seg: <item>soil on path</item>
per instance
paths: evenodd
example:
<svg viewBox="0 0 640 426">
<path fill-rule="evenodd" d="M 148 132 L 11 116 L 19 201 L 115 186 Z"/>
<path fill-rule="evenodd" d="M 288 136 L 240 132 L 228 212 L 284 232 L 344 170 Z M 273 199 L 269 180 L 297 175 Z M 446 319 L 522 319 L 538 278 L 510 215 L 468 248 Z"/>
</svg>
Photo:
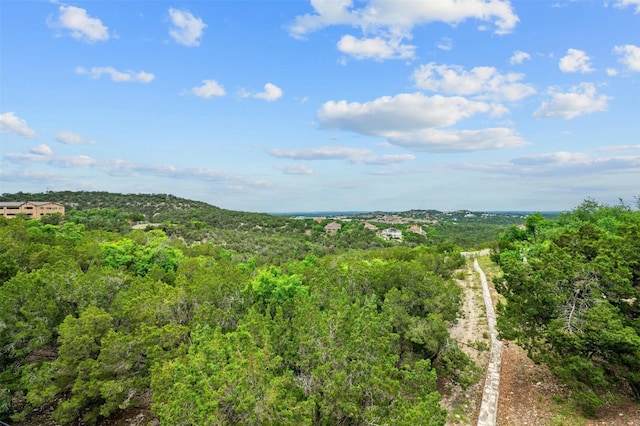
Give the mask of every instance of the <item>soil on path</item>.
<svg viewBox="0 0 640 426">
<path fill-rule="evenodd" d="M 463 291 L 462 298 L 461 315 L 457 323 L 449 329 L 450 336 L 458 342 L 462 350 L 479 366 L 484 370 L 487 366 L 489 358 L 490 338 L 482 295 L 482 289 L 479 277 L 474 269 L 472 261 L 468 261 L 464 271 L 464 278 L 457 281 Z M 484 381 L 482 378 L 478 383 L 465 390 L 458 386 L 454 387 L 443 387 L 441 405 L 449 411 L 447 425 L 464 425 L 475 424 L 478 417 L 483 391 Z"/>
<path fill-rule="evenodd" d="M 496 426 L 552 426 L 556 425 L 573 426 L 640 426 L 640 405 L 630 400 L 623 400 L 620 404 L 599 409 L 595 419 L 587 419 L 582 416 L 569 399 L 570 392 L 544 365 L 536 364 L 529 358 L 524 350 L 515 344 L 505 341 L 503 343 L 498 405 Z M 486 368 L 489 356 L 488 350 L 478 350 L 478 342 L 490 343 L 480 280 L 478 275 L 473 268 L 473 262 L 469 259 L 465 271 L 465 278 L 458 281 L 464 292 L 463 296 L 462 315 L 457 324 L 449 330 L 452 337 L 461 343 L 462 348 L 481 368 Z M 442 405 L 450 411 L 447 425 L 476 425 L 482 396 L 484 379 L 468 390 L 456 389 L 446 389 L 443 393 Z M 493 287 L 491 272 L 485 269 L 494 304 L 498 296 Z"/>
<path fill-rule="evenodd" d="M 523 425 L 532 426 L 570 425 L 591 426 L 601 425 L 620 426 L 640 426 L 640 405 L 628 400 L 618 405 L 601 408 L 597 413 L 597 419 L 584 419 L 567 399 L 569 391 L 549 370 L 546 366 L 536 364 L 529 358 L 524 350 L 516 345 L 507 343 L 503 347 L 501 378 L 497 417 L 497 426 L 519 426 Z"/>
</svg>

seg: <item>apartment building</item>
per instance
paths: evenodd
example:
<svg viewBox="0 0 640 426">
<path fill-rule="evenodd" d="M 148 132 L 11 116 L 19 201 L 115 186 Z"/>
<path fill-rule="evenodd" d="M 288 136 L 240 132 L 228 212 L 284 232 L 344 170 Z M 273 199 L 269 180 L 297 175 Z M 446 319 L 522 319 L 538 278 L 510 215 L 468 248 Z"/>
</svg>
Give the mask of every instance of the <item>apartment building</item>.
<svg viewBox="0 0 640 426">
<path fill-rule="evenodd" d="M 50 202 L 27 201 L 25 202 L 0 202 L 0 210 L 3 216 L 8 218 L 12 218 L 20 214 L 25 214 L 31 219 L 38 219 L 47 214 L 59 213 L 63 214 L 65 213 L 65 209 L 63 205 L 58 203 Z"/>
</svg>

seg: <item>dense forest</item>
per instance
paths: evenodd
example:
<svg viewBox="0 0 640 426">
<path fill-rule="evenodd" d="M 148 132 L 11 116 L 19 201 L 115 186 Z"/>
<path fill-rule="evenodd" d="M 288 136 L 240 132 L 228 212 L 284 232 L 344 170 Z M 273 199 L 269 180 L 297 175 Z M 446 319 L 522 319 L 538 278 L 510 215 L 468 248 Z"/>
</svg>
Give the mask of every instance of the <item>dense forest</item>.
<svg viewBox="0 0 640 426">
<path fill-rule="evenodd" d="M 45 412 L 59 424 L 97 424 L 120 411 L 148 403 L 162 424 L 181 425 L 206 424 L 444 424 L 447 412 L 440 407 L 436 380 L 447 380 L 465 387 L 479 380 L 480 372 L 446 331 L 458 317 L 461 290 L 451 277 L 465 262 L 453 244 L 390 243 L 381 239 L 378 248 L 309 251 L 301 255 L 283 233 L 277 233 L 282 248 L 275 263 L 264 252 L 250 256 L 252 241 L 242 242 L 239 228 L 230 229 L 228 236 L 236 235 L 237 243 L 224 245 L 214 241 L 192 242 L 164 230 L 188 225 L 169 222 L 159 227 L 132 229 L 131 211 L 91 208 L 36 220 L 0 218 L 0 419 L 25 424 Z M 260 220 L 272 220 L 303 227 L 318 223 L 260 216 Z"/>
<path fill-rule="evenodd" d="M 442 382 L 465 388 L 481 380 L 482 368 L 471 361 L 447 331 L 460 317 L 461 289 L 454 279 L 465 264 L 461 249 L 493 247 L 491 258 L 504 271 L 493 279 L 499 293 L 498 324 L 502 338 L 515 341 L 567 383 L 587 416 L 624 393 L 640 396 L 640 210 L 625 205 L 607 206 L 588 199 L 574 210 L 557 215 L 496 215 L 461 212 L 414 211 L 393 215 L 404 238 L 388 240 L 363 225 L 390 226 L 387 213 L 342 218 L 340 231 L 328 234 L 323 227 L 337 218 L 297 218 L 231 211 L 166 195 L 65 192 L 41 194 L 4 194 L 0 200 L 48 200 L 64 203 L 67 214 L 46 216 L 39 220 L 0 218 L 0 420 L 28 426 L 49 419 L 57 424 L 101 424 L 134 407 L 148 408 L 163 425 L 223 424 L 324 425 L 343 424 L 444 425 L 448 414 L 440 405 Z M 408 232 L 416 222 L 425 228 L 424 235 Z"/>
<path fill-rule="evenodd" d="M 589 199 L 572 211 L 561 215 L 556 220 L 547 220 L 538 213 L 527 217 L 525 229 L 514 227 L 503 234 L 492 258 L 497 261 L 505 274 L 496 282 L 496 287 L 503 298 L 499 306 L 498 324 L 503 338 L 514 340 L 527 349 L 533 359 L 547 364 L 571 388 L 574 399 L 590 417 L 600 405 L 616 401 L 617 394 L 628 393 L 640 401 L 640 198 L 636 211 L 623 203 L 613 206 L 602 205 Z"/>
</svg>

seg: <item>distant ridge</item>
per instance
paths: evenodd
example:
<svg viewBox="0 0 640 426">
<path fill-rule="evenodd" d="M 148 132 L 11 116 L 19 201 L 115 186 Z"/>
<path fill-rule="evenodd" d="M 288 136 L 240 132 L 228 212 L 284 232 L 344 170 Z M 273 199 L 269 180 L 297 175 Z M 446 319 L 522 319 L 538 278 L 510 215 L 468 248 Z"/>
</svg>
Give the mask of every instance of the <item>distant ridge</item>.
<svg viewBox="0 0 640 426">
<path fill-rule="evenodd" d="M 144 214 L 146 221 L 159 222 L 167 220 L 184 223 L 194 220 L 199 220 L 214 226 L 218 225 L 244 221 L 260 222 L 272 216 L 265 213 L 257 213 L 243 212 L 223 209 L 204 202 L 191 200 L 168 194 L 127 194 L 98 191 L 51 191 L 40 193 L 26 193 L 22 192 L 0 195 L 0 201 L 14 201 L 31 200 L 56 202 L 64 205 L 67 210 L 84 210 L 96 208 L 103 209 L 112 208 L 127 213 Z"/>
</svg>

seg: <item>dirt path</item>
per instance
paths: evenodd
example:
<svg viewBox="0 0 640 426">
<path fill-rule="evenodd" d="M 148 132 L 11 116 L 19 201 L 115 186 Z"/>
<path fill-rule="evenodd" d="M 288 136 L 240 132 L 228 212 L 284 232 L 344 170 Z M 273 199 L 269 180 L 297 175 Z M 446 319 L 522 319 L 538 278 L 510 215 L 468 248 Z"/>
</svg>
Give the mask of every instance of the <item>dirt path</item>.
<svg viewBox="0 0 640 426">
<path fill-rule="evenodd" d="M 467 262 L 464 272 L 464 278 L 458 280 L 458 285 L 463 289 L 461 315 L 457 323 L 449 329 L 450 336 L 459 343 L 462 349 L 475 363 L 483 368 L 488 364 L 489 358 L 490 336 L 488 329 L 480 280 L 474 270 L 471 262 Z M 476 424 L 482 397 L 483 379 L 479 383 L 465 390 L 458 387 L 445 390 L 441 403 L 450 412 L 447 421 L 447 425 L 467 425 Z"/>
<path fill-rule="evenodd" d="M 552 426 L 556 425 L 573 426 L 598 426 L 602 425 L 621 426 L 640 426 L 640 404 L 627 400 L 622 400 L 620 404 L 599 409 L 595 419 L 586 419 L 574 407 L 569 399 L 570 391 L 543 365 L 535 364 L 527 355 L 525 351 L 514 343 L 504 342 L 503 346 L 496 420 L 496 426 Z M 487 278 L 494 302 L 497 296 L 493 288 L 490 272 Z"/>
<path fill-rule="evenodd" d="M 485 376 L 485 383 L 480 410 L 478 418 L 478 426 L 495 426 L 498 400 L 501 369 L 502 349 L 502 343 L 498 337 L 496 318 L 494 303 L 485 273 L 481 268 L 477 259 L 474 259 L 474 268 L 481 280 L 483 297 L 489 332 L 491 339 L 490 357 Z"/>
</svg>

